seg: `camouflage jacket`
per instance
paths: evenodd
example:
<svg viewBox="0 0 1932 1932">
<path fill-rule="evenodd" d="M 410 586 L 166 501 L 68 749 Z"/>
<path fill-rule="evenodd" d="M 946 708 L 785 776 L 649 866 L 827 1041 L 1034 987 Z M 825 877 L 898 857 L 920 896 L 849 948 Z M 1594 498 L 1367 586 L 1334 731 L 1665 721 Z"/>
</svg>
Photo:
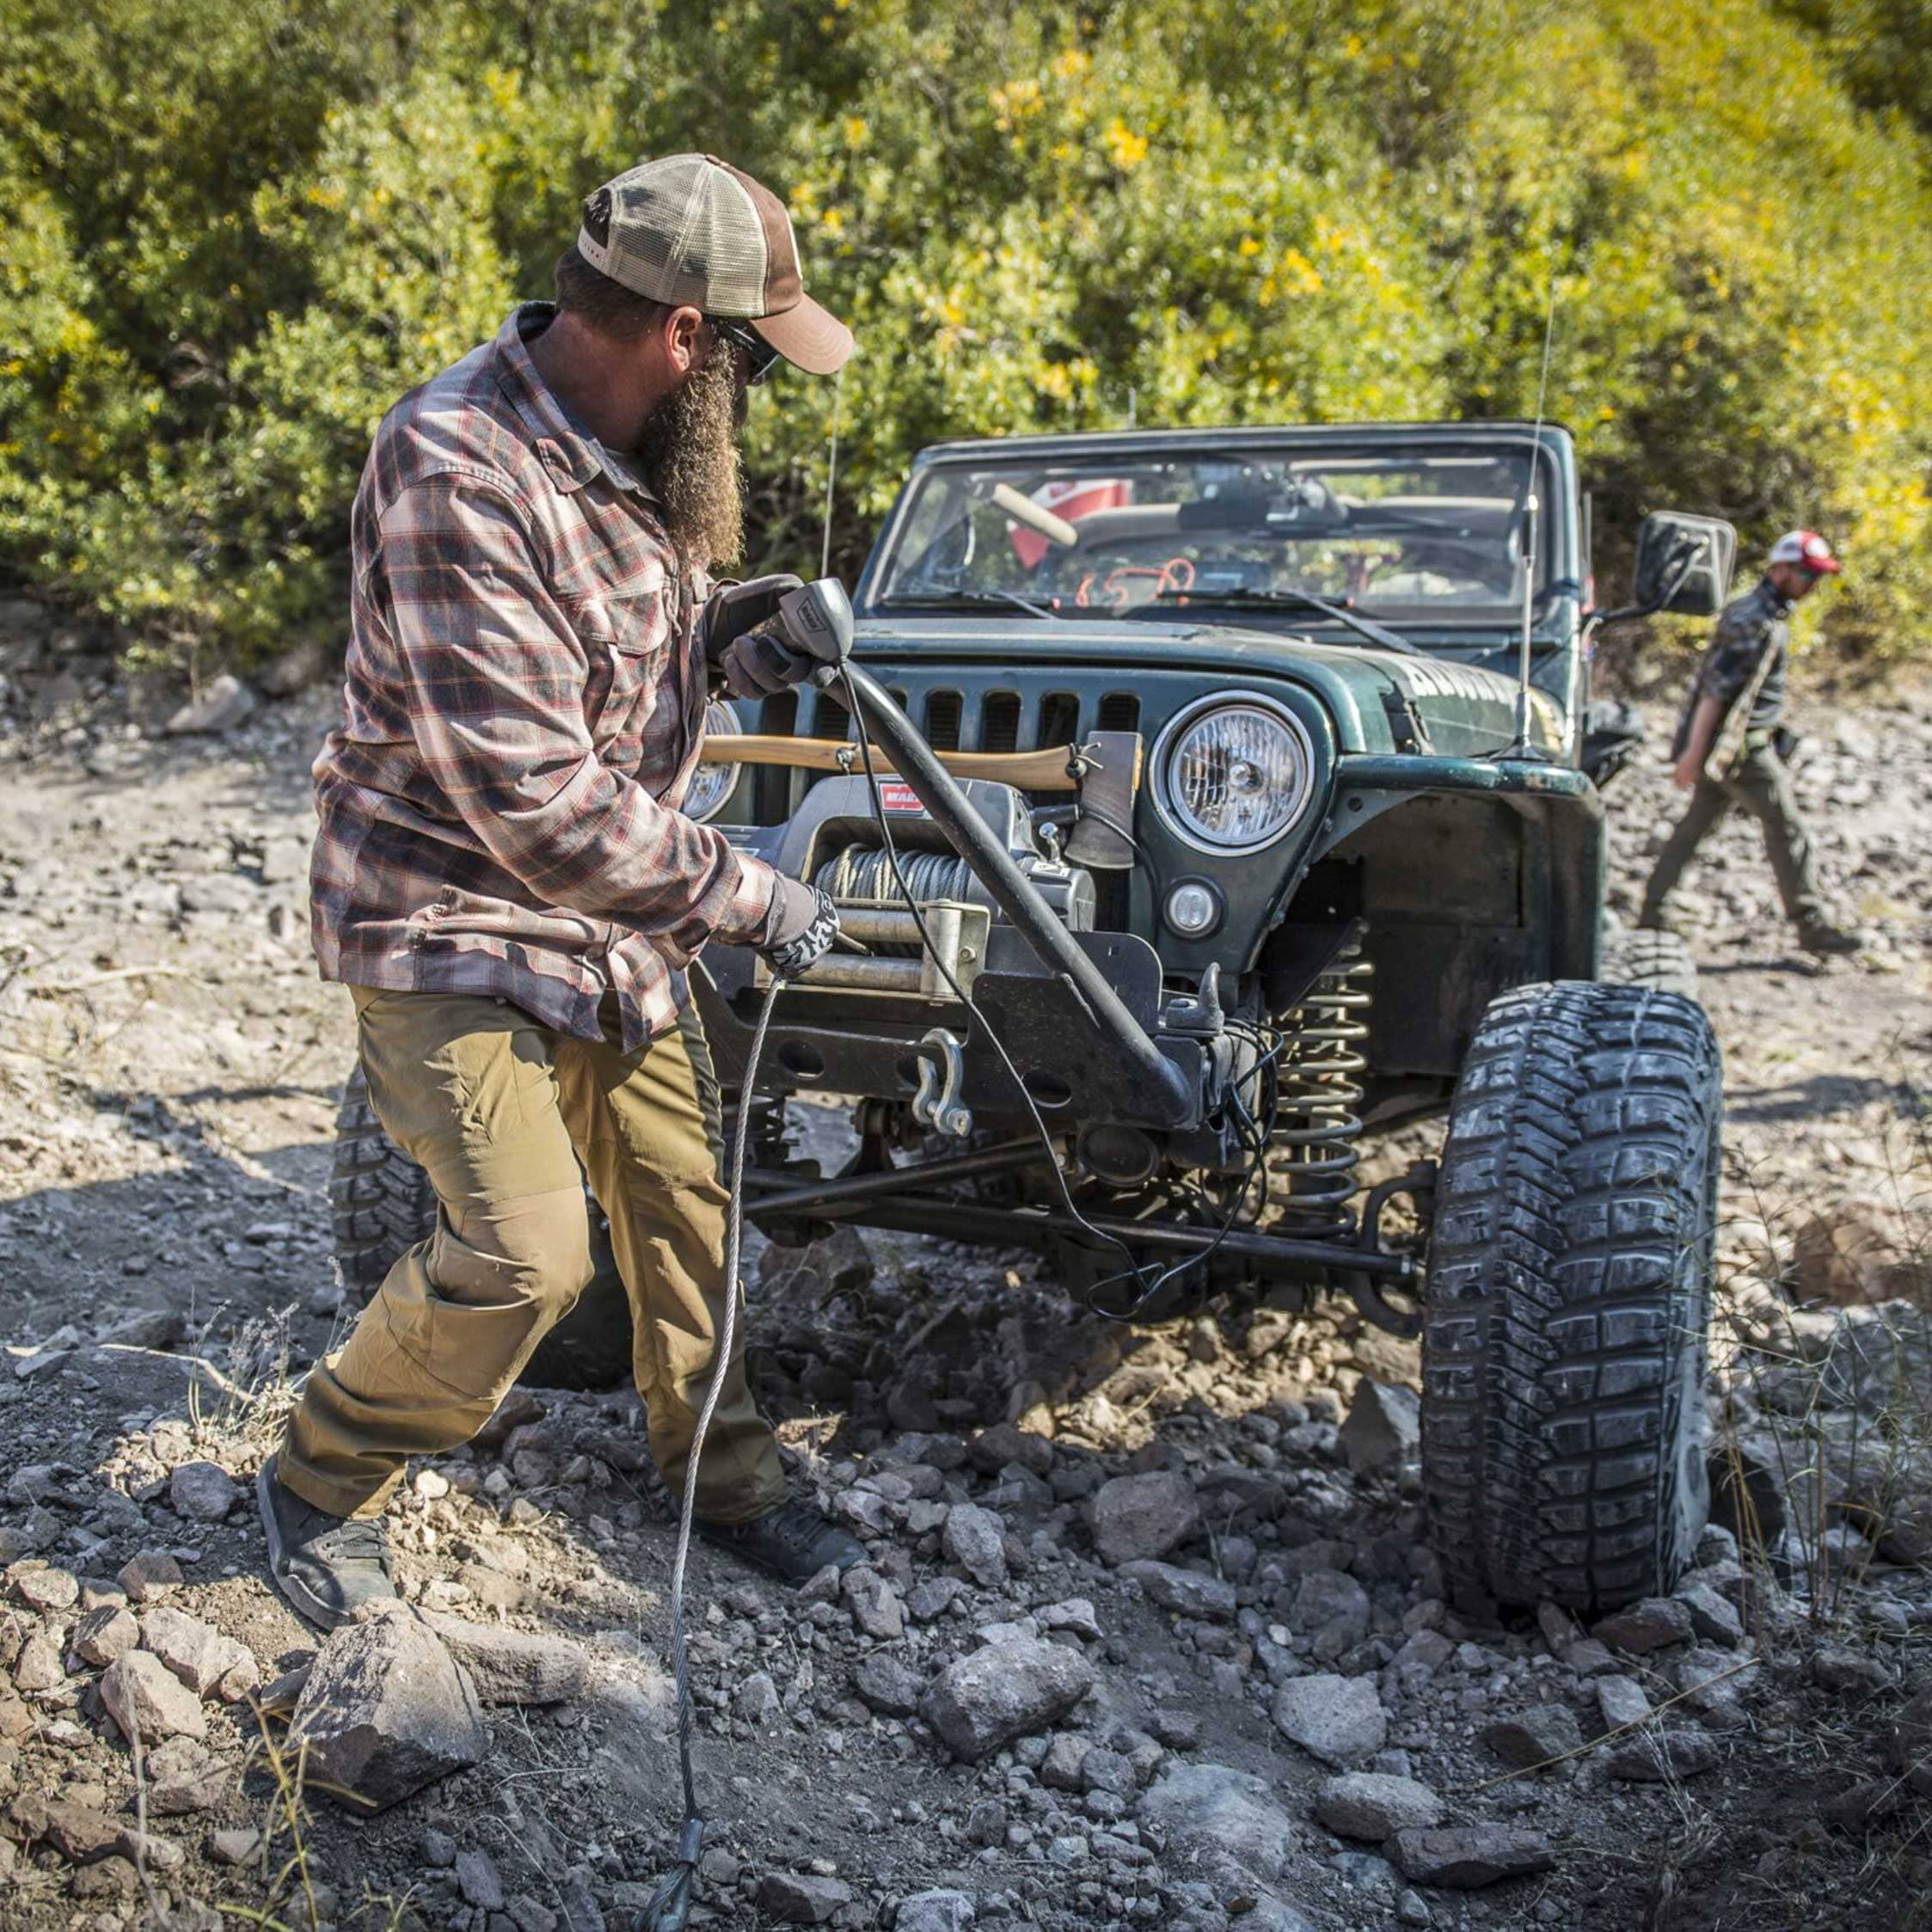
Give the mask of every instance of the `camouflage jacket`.
<svg viewBox="0 0 1932 1932">
<path fill-rule="evenodd" d="M 1786 657 L 1790 605 L 1766 576 L 1749 592 L 1732 600 L 1720 615 L 1680 717 L 1672 749 L 1673 758 L 1681 756 L 1688 742 L 1691 721 L 1701 697 L 1717 698 L 1727 712 L 1751 686 L 1768 653 L 1769 661 L 1752 707 L 1748 727 L 1751 733 L 1768 733 L 1782 719 L 1786 696 Z"/>
</svg>

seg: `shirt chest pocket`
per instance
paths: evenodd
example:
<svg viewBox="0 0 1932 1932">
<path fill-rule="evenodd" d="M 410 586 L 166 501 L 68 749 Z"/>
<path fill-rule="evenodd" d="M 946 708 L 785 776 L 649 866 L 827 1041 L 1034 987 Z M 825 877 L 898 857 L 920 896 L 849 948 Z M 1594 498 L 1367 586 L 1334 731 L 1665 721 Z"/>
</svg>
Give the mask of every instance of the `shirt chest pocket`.
<svg viewBox="0 0 1932 1932">
<path fill-rule="evenodd" d="M 654 706 L 659 689 L 675 665 L 675 631 L 667 616 L 663 579 L 655 581 L 587 592 L 568 600 L 570 610 L 588 662 L 584 711 L 600 753 L 637 732 Z"/>
</svg>

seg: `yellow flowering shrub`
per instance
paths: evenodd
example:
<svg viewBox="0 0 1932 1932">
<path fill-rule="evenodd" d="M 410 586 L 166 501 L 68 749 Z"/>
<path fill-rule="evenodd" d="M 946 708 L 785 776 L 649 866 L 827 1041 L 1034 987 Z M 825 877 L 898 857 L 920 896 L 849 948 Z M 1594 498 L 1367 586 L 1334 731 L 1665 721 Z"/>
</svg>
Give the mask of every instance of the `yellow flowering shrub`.
<svg viewBox="0 0 1932 1932">
<path fill-rule="evenodd" d="M 260 655 L 342 626 L 347 508 L 371 432 L 391 401 L 492 332 L 514 300 L 543 293 L 588 187 L 646 154 L 695 147 L 729 155 L 787 196 L 814 290 L 854 323 L 862 349 L 837 386 L 783 373 L 754 405 L 749 441 L 756 565 L 816 566 L 831 419 L 840 426 L 833 554 L 851 573 L 917 447 L 943 437 L 1140 425 L 1532 414 L 1538 404 L 1576 431 L 1596 500 L 1600 570 L 1613 579 L 1638 517 L 1665 504 L 1731 516 L 1753 547 L 1794 523 L 1826 529 L 1849 563 L 1822 623 L 1844 648 L 1904 650 L 1932 589 L 1926 424 L 1932 421 L 1932 61 L 1911 0 L 1705 0 L 1695 28 L 1641 0 L 1499 0 L 1465 9 L 1407 0 L 1116 0 L 1079 7 L 996 0 L 840 0 L 817 9 L 721 0 L 701 9 L 615 0 L 553 0 L 537 15 L 434 0 L 125 0 L 107 9 L 7 0 L 8 53 L 0 83 L 0 583 L 35 586 L 110 613 L 139 641 Z"/>
</svg>

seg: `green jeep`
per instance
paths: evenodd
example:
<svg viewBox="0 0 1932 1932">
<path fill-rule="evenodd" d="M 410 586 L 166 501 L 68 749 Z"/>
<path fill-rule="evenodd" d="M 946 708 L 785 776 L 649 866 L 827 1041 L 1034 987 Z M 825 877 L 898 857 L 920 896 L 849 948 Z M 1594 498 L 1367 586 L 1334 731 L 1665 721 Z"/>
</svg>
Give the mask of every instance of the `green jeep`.
<svg viewBox="0 0 1932 1932">
<path fill-rule="evenodd" d="M 857 586 L 852 680 L 716 710 L 689 812 L 834 897 L 853 940 L 780 994 L 751 1096 L 747 1212 L 777 1241 L 807 1241 L 836 1221 L 1043 1250 L 1090 1305 L 1123 1319 L 1156 1319 L 1234 1291 L 1291 1305 L 1321 1288 L 1348 1293 L 1368 1320 L 1423 1342 L 1423 1479 L 1441 1558 L 1460 1596 L 1598 1608 L 1667 1590 L 1688 1561 L 1707 1512 L 1703 1392 L 1720 1114 L 1719 1055 L 1683 949 L 1667 935 L 1606 931 L 1602 783 L 1632 748 L 1628 731 L 1592 730 L 1592 640 L 1615 616 L 1720 607 L 1735 548 L 1729 527 L 1699 517 L 1653 516 L 1641 532 L 1633 605 L 1593 609 L 1587 512 L 1566 432 L 1503 423 L 1131 432 L 944 444 L 920 455 Z M 351 1089 L 337 1188 L 345 1276 L 369 1286 L 432 1205 Z M 709 948 L 693 985 L 727 1086 L 742 1083 L 766 976 L 748 950 Z M 606 1281 L 547 1345 L 539 1375 L 629 1360 L 620 1286 Z M 837 1175 L 794 1157 L 784 1099 L 804 1091 L 851 1097 L 858 1151 Z M 1446 1112 L 1442 1155 L 1365 1187 L 1357 1175 L 1365 1137 Z"/>
</svg>

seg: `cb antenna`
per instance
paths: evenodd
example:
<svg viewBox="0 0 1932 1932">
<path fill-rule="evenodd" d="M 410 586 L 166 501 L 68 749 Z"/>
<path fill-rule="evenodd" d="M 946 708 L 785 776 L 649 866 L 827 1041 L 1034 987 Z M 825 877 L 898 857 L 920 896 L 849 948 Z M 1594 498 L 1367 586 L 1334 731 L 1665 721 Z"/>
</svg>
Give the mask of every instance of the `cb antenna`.
<svg viewBox="0 0 1932 1932">
<path fill-rule="evenodd" d="M 1551 261 L 1536 413 L 1530 450 L 1524 505 L 1524 577 L 1519 640 L 1518 684 L 1514 753 L 1527 754 L 1530 749 L 1532 632 L 1539 509 L 1537 476 L 1553 340 L 1554 314 L 1556 298 L 1556 267 Z"/>
</svg>

